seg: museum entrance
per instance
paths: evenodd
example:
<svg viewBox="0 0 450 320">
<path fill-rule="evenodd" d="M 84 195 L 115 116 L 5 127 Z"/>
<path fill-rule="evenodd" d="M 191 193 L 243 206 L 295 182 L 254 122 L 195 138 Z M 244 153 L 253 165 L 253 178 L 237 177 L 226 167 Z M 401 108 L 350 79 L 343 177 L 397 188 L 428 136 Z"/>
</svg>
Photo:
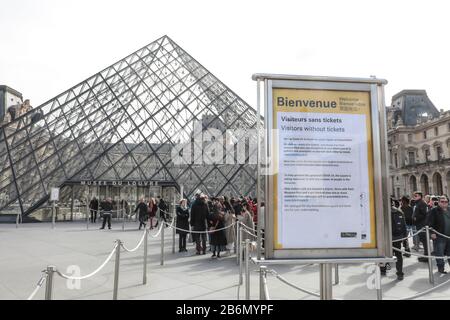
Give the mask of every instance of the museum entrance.
<svg viewBox="0 0 450 320">
<path fill-rule="evenodd" d="M 85 213 L 89 204 L 94 197 L 101 202 L 107 198 L 111 198 L 113 205 L 113 218 L 119 218 L 122 214 L 121 210 L 125 212 L 126 216 L 130 218 L 135 218 L 134 211 L 140 200 L 144 198 L 147 203 L 152 198 L 158 201 L 161 197 L 169 206 L 169 213 L 174 214 L 176 206 L 181 198 L 180 194 L 174 183 L 170 182 L 140 182 L 122 183 L 107 181 L 100 181 L 98 182 L 90 182 L 74 183 L 66 185 L 61 188 L 59 204 L 60 211 L 65 213 L 68 220 L 84 219 Z"/>
</svg>

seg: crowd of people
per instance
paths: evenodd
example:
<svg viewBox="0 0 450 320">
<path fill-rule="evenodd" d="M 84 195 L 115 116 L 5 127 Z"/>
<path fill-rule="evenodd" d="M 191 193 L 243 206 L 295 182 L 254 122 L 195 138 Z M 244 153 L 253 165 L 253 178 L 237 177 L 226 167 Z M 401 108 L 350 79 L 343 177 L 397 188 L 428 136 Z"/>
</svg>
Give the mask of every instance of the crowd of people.
<svg viewBox="0 0 450 320">
<path fill-rule="evenodd" d="M 240 220 L 247 232 L 243 232 L 243 242 L 247 239 L 254 241 L 256 234 L 256 224 L 258 223 L 257 204 L 257 199 L 253 199 L 249 197 L 239 198 L 228 198 L 223 196 L 210 198 L 204 194 L 197 194 L 194 200 L 189 206 L 186 199 L 181 200 L 180 205 L 177 209 L 177 232 L 180 236 L 179 249 L 180 252 L 186 251 L 186 235 L 191 231 L 193 243 L 195 242 L 197 255 L 205 255 L 208 241 L 212 252 L 212 258 L 220 258 L 223 251 L 229 255 L 236 240 L 236 230 L 235 223 Z M 265 203 L 261 203 L 262 208 Z"/>
<path fill-rule="evenodd" d="M 403 256 L 410 257 L 411 249 L 417 252 L 423 249 L 423 257 L 418 257 L 418 262 L 428 262 L 427 255 L 442 256 L 450 256 L 450 219 L 449 198 L 445 195 L 438 196 L 428 195 L 424 196 L 422 192 L 416 191 L 411 199 L 405 195 L 399 200 L 391 198 L 391 214 L 392 232 L 393 248 L 395 248 L 394 253 L 397 259 L 396 263 L 397 279 L 402 281 L 404 276 L 403 269 Z M 430 252 L 429 244 L 427 240 L 426 232 L 416 233 L 426 226 L 430 227 L 430 238 L 432 239 L 434 251 Z M 444 259 L 435 258 L 439 273 L 446 274 Z M 381 274 L 385 276 L 387 266 L 381 267 Z M 409 239 L 404 239 L 412 236 L 412 249 L 410 245 Z M 403 245 L 404 253 L 399 252 Z"/>
<path fill-rule="evenodd" d="M 264 211 L 264 202 L 261 203 L 261 215 L 257 211 L 257 200 L 250 197 L 236 197 L 228 198 L 223 196 L 210 198 L 205 194 L 196 194 L 192 200 L 182 199 L 176 207 L 176 222 L 175 226 L 176 232 L 179 236 L 179 252 L 187 252 L 187 246 L 188 236 L 195 245 L 196 255 L 206 255 L 208 243 L 213 258 L 220 258 L 223 253 L 230 254 L 236 240 L 237 234 L 236 222 L 239 221 L 245 226 L 246 232 L 243 232 L 243 242 L 247 239 L 254 241 L 256 236 L 256 226 L 258 222 L 258 215 L 263 225 Z M 169 206 L 165 200 L 159 197 L 147 199 L 141 198 L 134 211 L 139 220 L 139 231 L 149 223 L 149 229 L 157 228 L 159 223 L 163 221 L 167 223 L 171 218 L 169 211 Z M 118 204 L 108 198 L 100 202 L 94 196 L 89 205 L 91 213 L 90 220 L 95 224 L 98 212 L 103 219 L 101 230 L 106 228 L 106 223 L 111 230 L 111 219 L 114 208 L 118 208 Z M 123 208 L 128 208 L 128 203 L 123 201 L 119 204 Z"/>
</svg>

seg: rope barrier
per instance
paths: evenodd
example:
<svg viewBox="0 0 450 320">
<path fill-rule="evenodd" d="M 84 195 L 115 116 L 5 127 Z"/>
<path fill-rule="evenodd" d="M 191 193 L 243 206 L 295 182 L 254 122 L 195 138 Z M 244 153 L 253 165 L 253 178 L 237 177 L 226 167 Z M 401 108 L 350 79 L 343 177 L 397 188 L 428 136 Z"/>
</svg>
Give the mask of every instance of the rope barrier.
<svg viewBox="0 0 450 320">
<path fill-rule="evenodd" d="M 151 235 L 152 238 L 155 238 L 159 236 L 161 232 L 164 225 L 164 223 L 161 223 L 161 224 L 158 231 L 155 235 Z"/>
<path fill-rule="evenodd" d="M 104 211 L 106 210 L 102 210 L 88 209 L 91 211 L 98 212 L 96 213 L 101 212 L 112 212 L 110 213 L 116 212 L 120 212 L 125 211 L 124 209 L 114 210 Z"/>
<path fill-rule="evenodd" d="M 420 297 L 432 292 L 433 291 L 441 287 L 442 287 L 447 284 L 450 283 L 450 279 L 434 287 L 424 291 L 415 295 L 404 298 L 399 299 L 397 299 L 402 301 L 405 300 L 412 300 Z"/>
<path fill-rule="evenodd" d="M 257 235 L 251 233 L 244 229 L 242 229 L 243 231 L 244 232 L 256 238 L 257 238 Z M 264 238 L 260 238 L 263 240 L 264 240 Z"/>
<path fill-rule="evenodd" d="M 249 227 L 240 221 L 239 222 L 241 225 L 242 226 L 251 231 L 255 231 L 253 228 Z"/>
<path fill-rule="evenodd" d="M 424 227 L 418 231 L 410 236 L 407 236 L 407 237 L 391 241 L 394 243 L 399 242 L 401 242 L 410 238 L 412 238 L 416 236 L 420 233 L 425 232 Z"/>
<path fill-rule="evenodd" d="M 182 229 L 177 227 L 171 226 L 169 227 L 173 229 L 189 233 L 196 233 L 200 234 L 204 233 L 209 234 L 207 233 L 212 233 L 228 229 L 234 226 L 237 223 L 234 223 L 226 227 L 219 229 L 213 230 L 207 231 L 209 230 L 203 231 L 197 231 Z"/>
<path fill-rule="evenodd" d="M 410 252 L 395 248 L 391 248 L 394 250 L 398 252 L 409 254 L 416 256 L 425 258 L 438 259 L 450 259 L 450 257 L 446 256 L 441 256 L 423 255 L 418 253 Z"/>
<path fill-rule="evenodd" d="M 310 295 L 312 295 L 320 298 L 320 294 L 316 293 L 300 287 L 296 285 L 291 283 L 284 278 L 280 275 L 274 270 L 268 270 L 268 272 L 272 274 L 279 280 L 289 286 Z M 342 300 L 344 299 L 333 298 L 333 300 Z"/>
<path fill-rule="evenodd" d="M 102 265 L 93 272 L 92 273 L 85 276 L 77 277 L 68 276 L 62 273 L 57 269 L 56 268 L 56 273 L 61 277 L 70 280 L 83 280 L 91 277 L 96 274 L 102 269 L 103 269 L 110 260 L 114 254 L 117 249 L 121 250 L 118 248 L 118 244 L 117 241 L 113 249 L 110 254 L 107 258 Z"/>
<path fill-rule="evenodd" d="M 439 232 L 432 228 L 430 228 L 430 232 L 431 231 L 434 233 L 438 234 L 438 235 L 448 239 L 450 239 L 450 237 Z"/>
<path fill-rule="evenodd" d="M 138 244 L 134 249 L 129 249 L 122 243 L 121 245 L 123 249 L 127 252 L 135 252 L 142 244 L 145 238 L 145 233 L 146 235 L 147 230 L 144 230 L 144 232 L 141 239 Z"/>
<path fill-rule="evenodd" d="M 28 300 L 32 300 L 42 286 L 47 276 L 47 274 L 45 270 L 42 272 L 44 273 L 38 282 L 36 286 L 36 287 L 32 293 L 27 299 Z"/>
<path fill-rule="evenodd" d="M 275 276 L 277 279 L 289 286 L 305 293 L 311 295 L 318 297 L 320 297 L 320 294 L 315 293 L 306 289 L 304 289 L 293 284 L 288 281 L 276 272 L 275 270 L 271 269 L 272 270 L 268 270 L 268 272 Z"/>
</svg>

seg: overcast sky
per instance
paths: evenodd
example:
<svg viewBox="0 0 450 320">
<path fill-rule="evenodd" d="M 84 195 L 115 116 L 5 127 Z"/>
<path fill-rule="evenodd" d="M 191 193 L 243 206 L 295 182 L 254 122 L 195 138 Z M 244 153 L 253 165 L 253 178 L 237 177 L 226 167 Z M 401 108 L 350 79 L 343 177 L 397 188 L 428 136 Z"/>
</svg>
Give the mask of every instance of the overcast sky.
<svg viewBox="0 0 450 320">
<path fill-rule="evenodd" d="M 233 0 L 221 1 L 79 0 L 0 0 L 0 82 L 22 92 L 25 98 L 30 98 L 33 106 L 37 106 L 165 34 L 170 37 L 251 105 L 256 105 L 256 85 L 251 79 L 252 73 L 282 73 L 289 74 L 367 77 L 374 75 L 389 81 L 386 91 L 386 104 L 390 104 L 391 96 L 403 89 L 426 89 L 430 98 L 438 109 L 450 109 L 449 85 L 450 63 L 450 21 L 446 1 L 362 1 L 299 1 L 265 1 Z"/>
</svg>

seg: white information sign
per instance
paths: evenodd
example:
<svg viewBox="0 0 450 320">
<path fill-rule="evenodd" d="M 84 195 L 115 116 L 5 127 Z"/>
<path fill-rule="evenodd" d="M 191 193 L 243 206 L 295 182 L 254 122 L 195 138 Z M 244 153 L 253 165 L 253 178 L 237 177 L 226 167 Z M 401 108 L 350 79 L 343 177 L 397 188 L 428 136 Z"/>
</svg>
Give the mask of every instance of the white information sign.
<svg viewBox="0 0 450 320">
<path fill-rule="evenodd" d="M 367 92 L 273 88 L 273 127 L 276 133 L 272 147 L 277 173 L 274 178 L 274 249 L 285 249 L 376 248 L 373 163 L 370 92 Z"/>
<path fill-rule="evenodd" d="M 58 188 L 52 188 L 51 190 L 50 201 L 59 201 L 59 193 L 60 189 Z"/>
</svg>

